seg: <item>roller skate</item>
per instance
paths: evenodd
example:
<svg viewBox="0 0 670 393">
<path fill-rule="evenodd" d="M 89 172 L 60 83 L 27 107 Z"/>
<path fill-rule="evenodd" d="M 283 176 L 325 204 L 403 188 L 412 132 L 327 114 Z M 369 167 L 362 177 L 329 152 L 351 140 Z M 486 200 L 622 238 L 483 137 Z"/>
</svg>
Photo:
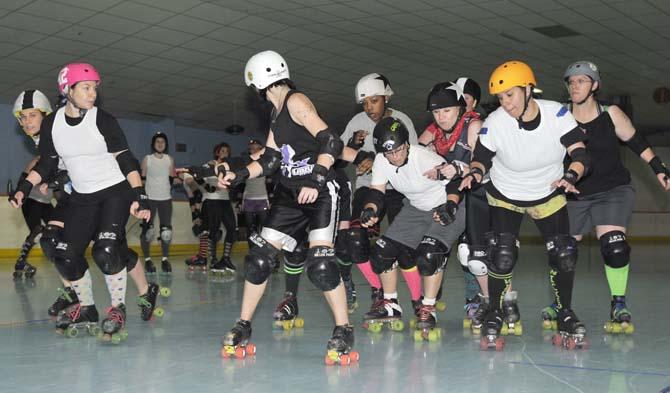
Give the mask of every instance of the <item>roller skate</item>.
<svg viewBox="0 0 670 393">
<path fill-rule="evenodd" d="M 500 310 L 490 310 L 486 316 L 482 328 L 482 335 L 480 341 L 480 350 L 485 351 L 490 349 L 494 349 L 497 351 L 502 351 L 505 345 L 505 338 L 500 336 L 501 329 L 503 324 L 503 320 L 500 313 Z"/>
<path fill-rule="evenodd" d="M 464 308 L 465 315 L 463 321 L 463 329 L 471 329 L 472 325 L 472 319 L 475 314 L 480 307 L 481 299 L 480 294 L 471 299 L 466 299 L 465 303 Z"/>
<path fill-rule="evenodd" d="M 125 330 L 126 316 L 126 310 L 125 305 L 122 303 L 114 307 L 115 306 L 109 307 L 106 311 L 108 316 L 101 322 L 101 330 L 97 337 L 104 342 L 110 342 L 113 344 L 118 344 L 127 339 L 128 335 L 127 331 Z"/>
<path fill-rule="evenodd" d="M 478 307 L 472 315 L 470 329 L 474 335 L 481 335 L 481 331 L 484 324 L 485 319 L 489 309 L 488 298 L 484 298 L 480 298 L 481 302 Z"/>
<path fill-rule="evenodd" d="M 145 259 L 145 270 L 147 274 L 154 274 L 156 273 L 156 269 L 155 265 L 152 261 L 151 259 L 147 259 L 146 261 Z"/>
<path fill-rule="evenodd" d="M 359 358 L 359 353 L 351 350 L 354 343 L 354 334 L 352 325 L 343 325 L 339 326 L 335 326 L 332 335 L 327 344 L 327 353 L 325 357 L 325 361 L 326 365 L 331 365 L 338 364 L 342 366 L 350 365 L 352 363 L 358 362 Z"/>
<path fill-rule="evenodd" d="M 140 308 L 142 320 L 146 321 L 150 320 L 152 316 L 161 317 L 164 315 L 164 310 L 160 307 L 156 307 L 157 299 L 159 294 L 164 297 L 168 297 L 171 293 L 170 289 L 165 287 L 161 288 L 155 283 L 150 283 L 147 292 L 143 295 L 139 295 L 137 298 L 137 303 Z"/>
<path fill-rule="evenodd" d="M 188 270 L 192 272 L 196 270 L 206 271 L 207 269 L 207 261 L 205 257 L 199 255 L 195 255 L 185 261 L 186 265 L 188 266 Z"/>
<path fill-rule="evenodd" d="M 172 273 L 172 268 L 171 264 L 167 258 L 161 260 L 161 272 L 167 274 Z"/>
<path fill-rule="evenodd" d="M 368 313 L 364 314 L 364 320 L 362 327 L 367 330 L 374 333 L 380 333 L 384 325 L 385 327 L 394 331 L 402 331 L 404 327 L 404 324 L 402 320 L 402 310 L 396 299 L 381 299 L 381 301 L 376 302 Z"/>
<path fill-rule="evenodd" d="M 625 296 L 614 296 L 611 304 L 610 321 L 605 323 L 604 328 L 606 333 L 617 334 L 632 334 L 634 331 L 634 327 L 631 321 L 632 317 L 629 311 L 626 307 Z"/>
<path fill-rule="evenodd" d="M 441 328 L 436 328 L 436 307 L 432 305 L 428 305 L 422 304 L 417 311 L 416 329 L 414 332 L 414 341 L 437 341 L 441 336 Z"/>
<path fill-rule="evenodd" d="M 78 302 L 60 311 L 57 316 L 55 326 L 56 324 L 56 332 L 69 338 L 73 338 L 79 335 L 81 329 L 85 329 L 90 336 L 96 336 L 99 334 L 100 330 L 98 323 L 99 316 L 95 305 L 83 306 Z"/>
<path fill-rule="evenodd" d="M 557 305 L 555 302 L 541 310 L 541 316 L 543 321 L 542 324 L 542 328 L 545 330 L 557 330 L 557 316 L 558 312 Z"/>
<path fill-rule="evenodd" d="M 442 286 L 440 286 L 436 298 L 436 302 L 435 307 L 437 311 L 444 312 L 446 309 L 446 304 L 445 302 L 441 300 L 442 296 Z"/>
<path fill-rule="evenodd" d="M 298 316 L 298 305 L 296 296 L 291 292 L 286 292 L 282 301 L 277 306 L 273 315 L 273 328 L 281 329 L 288 331 L 294 328 L 304 328 L 304 319 Z"/>
<path fill-rule="evenodd" d="M 344 280 L 343 281 L 345 288 L 346 295 L 347 299 L 348 313 L 351 314 L 357 310 L 358 308 L 357 296 L 355 286 L 351 276 L 349 276 L 348 279 Z"/>
<path fill-rule="evenodd" d="M 255 345 L 249 342 L 252 331 L 251 326 L 251 322 L 246 320 L 238 319 L 233 327 L 222 339 L 221 357 L 228 358 L 234 357 L 238 359 L 242 359 L 246 357 L 253 357 L 256 353 L 256 349 Z"/>
<path fill-rule="evenodd" d="M 586 329 L 584 325 L 577 317 L 571 309 L 562 309 L 558 311 L 557 320 L 557 326 L 558 332 L 553 337 L 552 341 L 553 345 L 563 347 L 571 350 L 576 348 L 587 349 L 589 344 L 585 337 L 586 333 Z"/>
<path fill-rule="evenodd" d="M 216 275 L 231 274 L 235 273 L 236 269 L 229 257 L 223 257 L 212 265 L 210 267 L 211 272 Z"/>
<path fill-rule="evenodd" d="M 518 336 L 522 335 L 522 324 L 520 320 L 520 313 L 517 301 L 517 291 L 511 291 L 504 295 L 502 308 L 503 314 L 503 325 L 501 331 L 501 335 L 513 335 Z"/>
<path fill-rule="evenodd" d="M 18 280 L 24 277 L 28 279 L 32 278 L 35 274 L 37 270 L 36 268 L 24 260 L 18 260 L 15 265 L 15 270 L 13 274 L 13 278 Z"/>
<path fill-rule="evenodd" d="M 70 306 L 75 304 L 79 301 L 77 296 L 74 290 L 70 287 L 65 287 L 64 289 L 58 288 L 59 295 L 55 302 L 49 307 L 48 311 L 48 315 L 55 317 L 57 316 L 59 312 Z"/>
</svg>

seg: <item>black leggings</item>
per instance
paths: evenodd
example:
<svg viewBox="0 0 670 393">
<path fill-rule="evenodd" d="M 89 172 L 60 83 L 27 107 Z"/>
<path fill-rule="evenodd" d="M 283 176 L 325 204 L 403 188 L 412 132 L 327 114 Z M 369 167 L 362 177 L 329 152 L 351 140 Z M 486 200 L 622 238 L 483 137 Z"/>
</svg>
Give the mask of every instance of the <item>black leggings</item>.
<svg viewBox="0 0 670 393">
<path fill-rule="evenodd" d="M 247 232 L 247 239 L 250 234 L 255 232 L 260 234 L 264 223 L 266 218 L 268 214 L 268 210 L 261 210 L 257 211 L 244 211 L 244 219 Z M 251 247 L 251 241 L 247 240 L 249 244 L 249 247 Z"/>
<path fill-rule="evenodd" d="M 25 222 L 31 232 L 40 225 L 45 224 L 49 221 L 53 211 L 53 206 L 49 203 L 44 203 L 28 198 L 27 197 L 21 207 Z"/>
<path fill-rule="evenodd" d="M 478 188 L 467 193 L 466 198 L 466 232 L 469 244 L 474 245 L 483 245 L 485 242 L 484 236 L 486 232 L 490 230 L 491 225 L 489 207 L 484 186 Z"/>
<path fill-rule="evenodd" d="M 202 208 L 203 216 L 206 222 L 205 226 L 209 231 L 210 240 L 217 241 L 219 240 L 218 235 L 219 229 L 222 223 L 224 225 L 226 232 L 224 243 L 233 243 L 235 239 L 236 225 L 236 220 L 232 206 L 229 200 L 210 200 L 208 199 L 203 202 Z"/>
</svg>

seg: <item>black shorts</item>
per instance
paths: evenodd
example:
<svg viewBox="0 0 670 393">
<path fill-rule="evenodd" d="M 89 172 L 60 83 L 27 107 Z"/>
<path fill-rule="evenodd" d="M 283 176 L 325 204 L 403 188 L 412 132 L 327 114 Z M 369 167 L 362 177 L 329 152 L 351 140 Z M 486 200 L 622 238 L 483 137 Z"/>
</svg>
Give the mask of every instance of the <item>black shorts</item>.
<svg viewBox="0 0 670 393">
<path fill-rule="evenodd" d="M 66 193 L 62 193 L 64 194 L 57 200 L 56 205 L 53 210 L 49 221 L 58 222 L 64 223 L 66 219 L 70 195 Z"/>
<path fill-rule="evenodd" d="M 282 243 L 283 249 L 290 252 L 294 250 L 298 240 L 304 236 L 305 229 L 309 227 L 308 241 L 325 241 L 334 243 L 338 219 L 339 197 L 339 187 L 336 181 L 332 180 L 327 182 L 325 187 L 320 191 L 315 203 L 301 205 L 297 203 L 297 191 L 288 188 L 280 184 L 275 188 L 276 199 L 270 210 L 261 233 L 262 237 L 268 241 Z"/>
</svg>

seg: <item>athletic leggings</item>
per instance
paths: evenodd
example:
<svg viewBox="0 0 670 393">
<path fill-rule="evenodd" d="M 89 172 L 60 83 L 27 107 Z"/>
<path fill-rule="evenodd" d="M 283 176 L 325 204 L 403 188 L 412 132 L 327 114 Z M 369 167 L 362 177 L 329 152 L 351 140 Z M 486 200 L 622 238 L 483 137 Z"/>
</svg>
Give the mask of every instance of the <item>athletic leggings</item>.
<svg viewBox="0 0 670 393">
<path fill-rule="evenodd" d="M 43 223 L 47 223 L 52 215 L 53 207 L 50 203 L 43 203 L 26 197 L 25 201 L 21 207 L 25 222 L 31 232 L 37 227 Z"/>
<path fill-rule="evenodd" d="M 149 204 L 151 212 L 151 216 L 149 222 L 145 224 L 148 227 L 152 226 L 157 213 L 159 218 L 160 226 L 158 227 L 154 227 L 153 233 L 160 241 L 160 227 L 169 226 L 171 230 L 172 206 L 172 199 L 159 201 L 149 199 Z M 145 259 L 150 257 L 150 246 L 152 239 L 147 239 L 145 235 L 145 230 L 140 237 L 140 242 Z M 166 258 L 169 256 L 169 248 L 170 242 L 159 241 L 161 244 L 162 256 Z"/>
<path fill-rule="evenodd" d="M 230 244 L 234 243 L 236 228 L 236 221 L 234 212 L 230 200 L 212 200 L 208 199 L 203 202 L 202 207 L 202 214 L 206 221 L 205 226 L 209 231 L 209 235 L 210 241 L 216 243 L 219 239 L 219 229 L 222 223 L 224 225 L 226 232 L 224 242 Z"/>
</svg>

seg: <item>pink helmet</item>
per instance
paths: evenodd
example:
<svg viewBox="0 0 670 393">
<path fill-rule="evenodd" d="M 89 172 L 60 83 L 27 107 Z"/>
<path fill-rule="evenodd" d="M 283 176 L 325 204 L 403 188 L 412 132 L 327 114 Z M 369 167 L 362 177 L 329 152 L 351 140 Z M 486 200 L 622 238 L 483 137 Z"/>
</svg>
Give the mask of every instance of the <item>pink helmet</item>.
<svg viewBox="0 0 670 393">
<path fill-rule="evenodd" d="M 67 94 L 70 87 L 79 82 L 84 81 L 95 81 L 99 84 L 101 80 L 100 76 L 96 69 L 91 65 L 86 63 L 70 63 L 61 69 L 58 76 L 58 84 L 59 92 L 63 95 Z"/>
</svg>

